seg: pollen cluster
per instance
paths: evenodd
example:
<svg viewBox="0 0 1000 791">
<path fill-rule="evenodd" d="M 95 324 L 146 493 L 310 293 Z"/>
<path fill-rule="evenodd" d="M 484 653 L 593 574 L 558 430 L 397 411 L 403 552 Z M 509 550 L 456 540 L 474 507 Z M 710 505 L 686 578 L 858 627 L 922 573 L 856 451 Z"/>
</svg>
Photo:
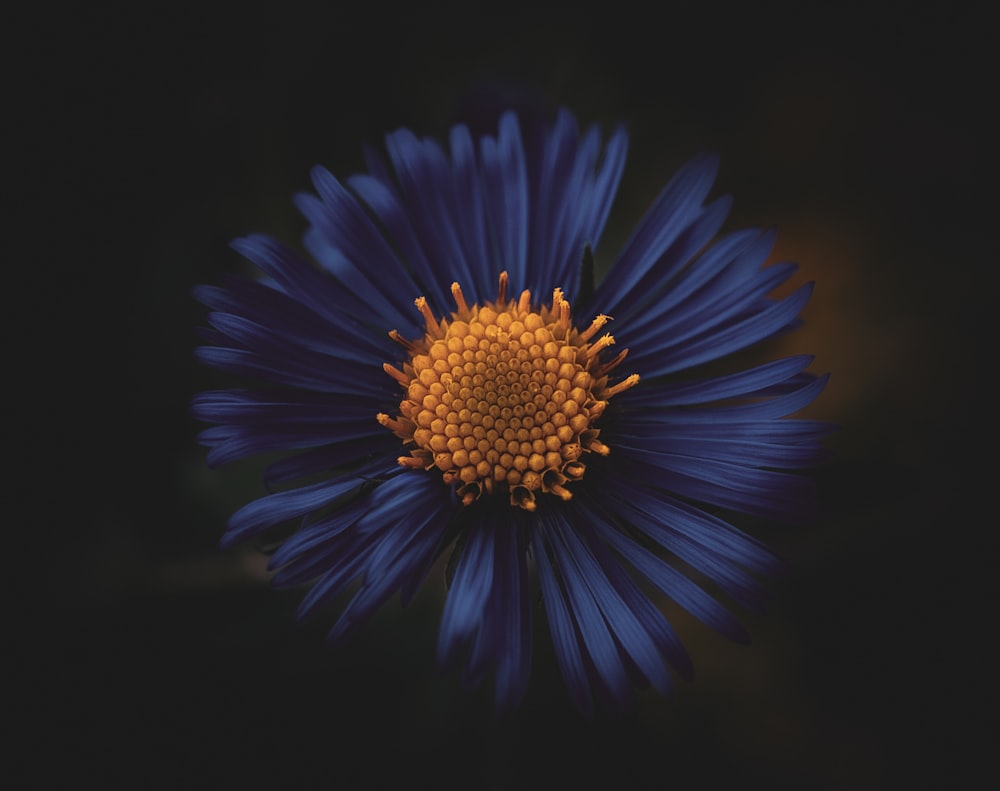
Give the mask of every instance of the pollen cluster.
<svg viewBox="0 0 1000 791">
<path fill-rule="evenodd" d="M 505 494 L 512 505 L 534 511 L 539 493 L 547 493 L 568 501 L 573 495 L 567 485 L 584 477 L 586 454 L 608 455 L 610 449 L 598 439 L 600 432 L 593 424 L 607 408 L 609 398 L 637 383 L 637 374 L 609 387 L 607 374 L 624 359 L 627 349 L 603 364 L 599 353 L 615 341 L 607 333 L 592 341 L 610 317 L 600 315 L 581 333 L 572 324 L 569 305 L 558 288 L 554 291 L 551 305 L 533 308 L 528 290 L 516 301 L 506 300 L 507 274 L 502 273 L 496 301 L 468 307 L 457 282 L 451 286 L 457 309 L 449 319 L 436 319 L 422 296 L 414 302 L 425 318 L 427 331 L 423 338 L 409 342 L 394 331 L 389 335 L 406 349 L 410 357 L 401 370 L 387 363 L 384 368 L 406 390 L 396 419 L 380 413 L 377 421 L 394 431 L 411 450 L 398 461 L 406 467 L 440 470 L 445 484 L 454 484 L 458 495 L 467 506 L 486 494 Z"/>
</svg>

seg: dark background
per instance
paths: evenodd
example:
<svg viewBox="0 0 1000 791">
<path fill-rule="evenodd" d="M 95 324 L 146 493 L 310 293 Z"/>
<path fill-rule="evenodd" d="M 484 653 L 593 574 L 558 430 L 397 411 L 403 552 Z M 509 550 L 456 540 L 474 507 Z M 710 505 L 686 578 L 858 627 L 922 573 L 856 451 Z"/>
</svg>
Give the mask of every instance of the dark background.
<svg viewBox="0 0 1000 791">
<path fill-rule="evenodd" d="M 994 628 L 995 521 L 975 504 L 996 480 L 984 372 L 995 357 L 986 329 L 996 255 L 994 193 L 986 191 L 987 117 L 995 98 L 989 26 L 980 6 L 697 4 L 661 4 L 653 16 L 619 4 L 481 12 L 328 4 L 321 9 L 226 13 L 165 6 L 50 9 L 8 20 L 6 127 L 15 140 L 9 147 L 5 445 L 13 468 L 6 566 L 14 585 L 7 637 L 14 664 L 6 713 L 15 730 L 6 776 L 15 787 L 298 787 L 385 788 L 709 787 L 738 782 L 793 788 L 967 787 L 996 742 L 995 671 L 984 640 Z M 258 230 L 294 243 L 305 226 L 290 201 L 317 162 L 342 177 L 362 169 L 362 147 L 401 125 L 440 139 L 457 120 L 491 132 L 498 111 L 511 104 L 543 115 L 564 104 L 585 124 L 627 123 L 633 143 L 603 248 L 608 259 L 676 167 L 699 150 L 718 150 L 723 160 L 716 192 L 736 196 L 729 228 L 777 224 L 779 257 L 801 262 L 799 281 L 818 281 L 803 329 L 771 351 L 816 353 L 815 371 L 832 371 L 831 384 L 806 414 L 839 422 L 832 461 L 817 471 L 824 517 L 809 528 L 774 528 L 761 535 L 792 564 L 765 613 L 745 616 L 755 643 L 734 646 L 672 608 L 668 611 L 692 654 L 698 676 L 669 699 L 640 694 L 635 712 L 586 723 L 567 702 L 544 630 L 537 633 L 533 678 L 524 706 L 510 721 L 493 719 L 489 686 L 471 693 L 432 666 L 442 578 L 436 573 L 409 611 L 392 603 L 351 643 L 331 653 L 321 646 L 326 624 L 293 625 L 298 594 L 270 590 L 258 552 L 216 548 L 227 515 L 260 492 L 255 463 L 209 472 L 186 409 L 192 394 L 219 381 L 191 358 L 202 314 L 190 287 L 244 267 L 227 242 Z"/>
</svg>

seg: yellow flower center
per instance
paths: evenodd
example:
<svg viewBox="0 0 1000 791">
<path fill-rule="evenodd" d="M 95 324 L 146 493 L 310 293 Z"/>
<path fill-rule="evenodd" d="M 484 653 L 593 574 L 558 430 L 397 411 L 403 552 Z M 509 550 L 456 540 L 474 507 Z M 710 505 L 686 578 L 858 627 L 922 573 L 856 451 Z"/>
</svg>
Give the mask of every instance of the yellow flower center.
<svg viewBox="0 0 1000 791">
<path fill-rule="evenodd" d="M 507 493 L 511 505 L 534 511 L 540 491 L 568 500 L 573 494 L 566 486 L 583 478 L 587 453 L 609 454 L 594 424 L 607 407 L 609 398 L 637 383 L 637 374 L 609 386 L 608 373 L 624 359 L 627 349 L 602 364 L 599 353 L 615 342 L 609 333 L 591 341 L 610 317 L 600 315 L 582 332 L 572 325 L 569 304 L 557 287 L 550 306 L 534 309 L 527 289 L 516 302 L 506 300 L 507 274 L 501 273 L 497 300 L 469 308 L 457 282 L 451 288 L 457 307 L 449 319 L 436 319 L 422 296 L 414 302 L 425 318 L 427 332 L 422 338 L 409 342 L 394 331 L 389 335 L 407 349 L 410 357 L 401 370 L 387 363 L 384 368 L 406 390 L 396 419 L 381 413 L 376 418 L 411 447 L 410 455 L 398 458 L 401 466 L 441 470 L 445 484 L 453 484 L 466 506 L 484 494 Z"/>
</svg>

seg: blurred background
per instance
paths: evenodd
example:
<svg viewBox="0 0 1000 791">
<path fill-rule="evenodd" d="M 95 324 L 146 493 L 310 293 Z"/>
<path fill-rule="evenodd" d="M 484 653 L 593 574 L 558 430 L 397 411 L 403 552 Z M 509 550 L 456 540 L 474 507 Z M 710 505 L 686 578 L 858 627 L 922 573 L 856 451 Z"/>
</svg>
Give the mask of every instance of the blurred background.
<svg viewBox="0 0 1000 791">
<path fill-rule="evenodd" d="M 995 521 L 975 505 L 995 477 L 986 400 L 987 324 L 995 259 L 993 191 L 986 193 L 987 115 L 995 93 L 984 6 L 711 4 L 680 2 L 634 13 L 622 4 L 482 12 L 327 4 L 319 8 L 231 13 L 119 4 L 13 17 L 8 29 L 9 222 L 6 445 L 13 468 L 7 568 L 14 571 L 8 644 L 15 663 L 7 715 L 17 731 L 7 776 L 15 787 L 387 788 L 709 787 L 739 781 L 791 788 L 965 787 L 996 741 L 994 670 L 984 639 L 993 623 Z M 258 230 L 295 244 L 305 226 L 290 200 L 320 163 L 342 178 L 363 169 L 362 150 L 399 126 L 442 139 L 455 121 L 489 132 L 507 105 L 544 115 L 567 105 L 583 125 L 628 126 L 630 157 L 601 250 L 604 265 L 678 166 L 702 149 L 722 155 L 717 189 L 736 199 L 728 229 L 776 225 L 776 257 L 801 263 L 795 282 L 817 281 L 802 330 L 767 351 L 815 353 L 813 370 L 833 377 L 807 415 L 839 422 L 832 460 L 817 471 L 823 518 L 814 526 L 759 531 L 791 565 L 763 614 L 745 614 L 754 644 L 732 645 L 677 610 L 668 610 L 696 665 L 696 679 L 669 700 L 642 693 L 633 713 L 586 723 L 567 702 L 545 631 L 537 631 L 533 678 L 524 706 L 508 721 L 493 718 L 490 686 L 471 692 L 432 665 L 443 583 L 435 573 L 409 610 L 390 603 L 357 639 L 331 653 L 321 644 L 330 621 L 296 627 L 292 616 L 301 594 L 269 589 L 262 556 L 250 546 L 222 552 L 216 544 L 230 512 L 262 492 L 255 462 L 210 472 L 186 407 L 191 396 L 219 380 L 192 360 L 203 313 L 190 288 L 245 269 L 229 239 Z"/>
</svg>

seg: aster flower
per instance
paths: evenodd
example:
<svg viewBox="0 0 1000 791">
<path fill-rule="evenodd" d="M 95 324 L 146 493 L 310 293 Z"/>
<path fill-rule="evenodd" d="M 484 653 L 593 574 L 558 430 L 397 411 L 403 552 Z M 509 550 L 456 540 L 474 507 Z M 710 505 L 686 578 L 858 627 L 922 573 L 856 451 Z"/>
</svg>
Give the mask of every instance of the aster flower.
<svg viewBox="0 0 1000 791">
<path fill-rule="evenodd" d="M 733 640 L 746 639 L 746 631 L 720 598 L 751 607 L 777 557 L 732 523 L 739 514 L 784 522 L 805 522 L 813 511 L 814 483 L 799 471 L 821 459 L 825 423 L 788 417 L 814 400 L 826 381 L 807 372 L 811 357 L 798 355 L 739 370 L 721 370 L 718 361 L 796 326 L 811 283 L 778 300 L 768 296 L 795 272 L 794 264 L 764 265 L 774 243 L 773 231 L 745 230 L 718 236 L 731 202 L 726 196 L 706 202 L 718 166 L 714 156 L 698 156 L 682 168 L 663 190 L 595 288 L 593 262 L 626 159 L 626 133 L 618 128 L 603 145 L 596 126 L 581 132 L 571 114 L 562 110 L 551 125 L 530 136 L 511 112 L 500 118 L 497 135 L 475 139 L 465 125 L 452 127 L 447 148 L 399 129 L 384 140 L 388 161 L 367 150 L 368 172 L 340 181 L 321 167 L 311 173 L 316 193 L 296 197 L 309 226 L 303 243 L 313 262 L 267 236 L 252 235 L 232 243 L 265 277 L 196 288 L 196 297 L 211 311 L 198 356 L 205 364 L 256 382 L 253 387 L 200 393 L 193 401 L 193 416 L 213 425 L 199 434 L 212 467 L 256 454 L 285 451 L 264 473 L 270 492 L 234 513 L 220 542 L 227 548 L 282 525 L 295 528 L 269 559 L 275 586 L 308 586 L 298 613 L 307 618 L 352 592 L 329 633 L 331 643 L 347 637 L 397 592 L 407 604 L 443 553 L 448 553 L 448 586 L 436 648 L 442 665 L 461 661 L 470 684 L 493 674 L 498 707 L 514 707 L 525 694 L 531 661 L 532 621 L 543 611 L 568 692 L 582 710 L 593 713 L 595 700 L 628 706 L 636 687 L 670 691 L 673 672 L 690 677 L 690 659 L 654 598 L 661 593 Z"/>
</svg>

